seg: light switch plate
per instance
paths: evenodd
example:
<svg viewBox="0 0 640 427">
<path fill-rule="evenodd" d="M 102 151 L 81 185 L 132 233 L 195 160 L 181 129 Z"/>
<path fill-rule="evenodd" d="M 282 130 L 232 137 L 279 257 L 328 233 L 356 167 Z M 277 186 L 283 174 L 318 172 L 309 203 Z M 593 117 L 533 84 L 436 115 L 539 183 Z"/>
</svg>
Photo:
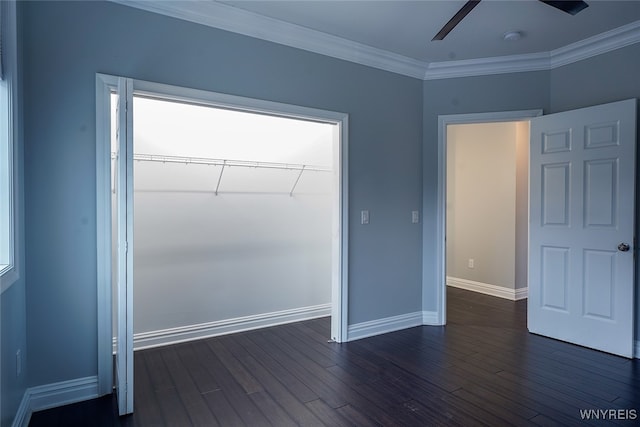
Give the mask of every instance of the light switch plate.
<svg viewBox="0 0 640 427">
<path fill-rule="evenodd" d="M 367 210 L 362 210 L 361 213 L 361 224 L 369 224 L 369 211 Z"/>
</svg>

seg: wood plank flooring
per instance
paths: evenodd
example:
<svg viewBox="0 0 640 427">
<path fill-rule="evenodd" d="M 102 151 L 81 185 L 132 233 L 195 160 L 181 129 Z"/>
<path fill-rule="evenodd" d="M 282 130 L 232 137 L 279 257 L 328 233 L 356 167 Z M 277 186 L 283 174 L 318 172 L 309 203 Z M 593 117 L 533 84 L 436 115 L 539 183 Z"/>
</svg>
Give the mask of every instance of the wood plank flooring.
<svg viewBox="0 0 640 427">
<path fill-rule="evenodd" d="M 344 344 L 327 343 L 331 319 L 325 318 L 143 351 L 135 352 L 135 414 L 118 418 L 113 396 L 44 411 L 33 414 L 30 426 L 185 426 L 505 426 L 638 425 L 640 418 L 640 364 L 638 360 L 629 360 L 530 334 L 526 331 L 526 301 L 514 302 L 451 288 L 448 292 L 448 325 L 444 327 L 418 327 Z M 639 417 L 633 420 L 581 420 L 580 410 L 614 410 L 617 417 Z"/>
</svg>

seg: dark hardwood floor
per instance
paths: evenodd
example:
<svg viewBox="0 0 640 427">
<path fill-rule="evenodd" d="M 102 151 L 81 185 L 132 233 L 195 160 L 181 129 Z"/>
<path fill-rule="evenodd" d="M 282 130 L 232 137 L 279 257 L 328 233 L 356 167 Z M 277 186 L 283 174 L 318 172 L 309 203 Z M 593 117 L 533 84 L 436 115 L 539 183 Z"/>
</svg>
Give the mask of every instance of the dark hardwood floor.
<svg viewBox="0 0 640 427">
<path fill-rule="evenodd" d="M 526 301 L 514 302 L 451 288 L 448 292 L 448 325 L 444 327 L 418 327 L 344 344 L 327 343 L 331 321 L 325 318 L 143 351 L 135 352 L 135 414 L 119 419 L 112 396 L 32 414 L 30 426 L 298 426 L 475 426 L 533 425 L 556 426 L 579 425 L 638 425 L 640 421 L 640 366 L 637 360 L 629 360 L 530 334 L 526 331 Z M 633 420 L 581 420 L 580 410 L 614 410 L 617 417 L 637 418 Z"/>
</svg>

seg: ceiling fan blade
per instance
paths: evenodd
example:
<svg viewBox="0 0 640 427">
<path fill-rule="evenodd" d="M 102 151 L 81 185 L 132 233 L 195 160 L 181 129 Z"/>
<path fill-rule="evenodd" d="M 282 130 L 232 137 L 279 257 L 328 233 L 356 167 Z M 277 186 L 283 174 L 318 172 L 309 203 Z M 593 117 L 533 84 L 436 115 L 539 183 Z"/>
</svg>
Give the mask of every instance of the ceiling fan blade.
<svg viewBox="0 0 640 427">
<path fill-rule="evenodd" d="M 576 15 L 576 14 L 589 6 L 585 1 L 569 1 L 547 0 L 539 0 L 542 2 L 558 9 L 572 15 Z"/>
<path fill-rule="evenodd" d="M 481 0 L 470 0 L 451 18 L 435 36 L 431 41 L 439 40 L 443 40 L 450 31 L 459 24 L 462 19 L 474 8 L 475 8 Z"/>
</svg>

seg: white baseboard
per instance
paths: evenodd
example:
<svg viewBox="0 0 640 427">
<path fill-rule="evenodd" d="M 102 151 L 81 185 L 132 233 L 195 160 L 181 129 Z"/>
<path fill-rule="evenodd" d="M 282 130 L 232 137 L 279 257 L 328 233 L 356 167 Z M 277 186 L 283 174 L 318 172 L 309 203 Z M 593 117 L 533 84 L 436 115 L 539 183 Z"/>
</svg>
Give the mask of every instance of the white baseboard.
<svg viewBox="0 0 640 427">
<path fill-rule="evenodd" d="M 348 341 L 352 341 L 373 336 L 396 331 L 412 327 L 423 325 L 423 312 L 415 312 L 406 314 L 354 324 L 348 327 Z"/>
<path fill-rule="evenodd" d="M 12 425 L 14 427 L 27 427 L 33 412 L 66 405 L 99 397 L 97 376 L 82 378 L 50 384 L 29 388 L 26 390 Z"/>
<path fill-rule="evenodd" d="M 439 320 L 438 312 L 436 311 L 423 311 L 422 314 L 422 324 L 428 326 L 440 326 L 442 325 L 440 321 Z"/>
<path fill-rule="evenodd" d="M 524 299 L 528 297 L 528 287 L 513 289 L 503 287 L 470 280 L 447 276 L 447 286 L 449 286 L 462 289 L 511 300 L 515 301 L 516 300 Z"/>
<path fill-rule="evenodd" d="M 299 308 L 217 321 L 134 334 L 134 350 L 138 350 L 162 346 L 227 334 L 312 319 L 331 315 L 331 303 Z"/>
<path fill-rule="evenodd" d="M 29 407 L 29 396 L 26 390 L 22 399 L 15 416 L 11 427 L 28 427 L 30 420 L 32 412 Z"/>
<path fill-rule="evenodd" d="M 522 287 L 524 288 L 519 288 L 515 289 L 515 300 L 527 299 L 528 297 L 528 287 Z"/>
</svg>

